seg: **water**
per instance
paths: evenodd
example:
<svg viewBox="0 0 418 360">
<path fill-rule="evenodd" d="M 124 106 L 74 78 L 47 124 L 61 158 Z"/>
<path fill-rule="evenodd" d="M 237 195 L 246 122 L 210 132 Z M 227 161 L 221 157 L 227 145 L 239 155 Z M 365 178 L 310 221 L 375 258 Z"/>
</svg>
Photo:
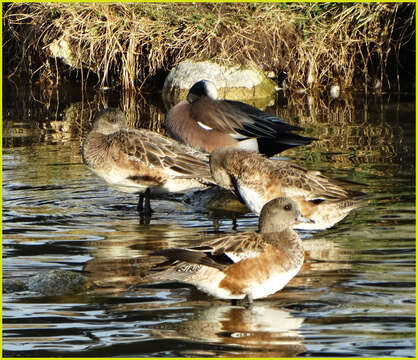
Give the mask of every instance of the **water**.
<svg viewBox="0 0 418 360">
<path fill-rule="evenodd" d="M 88 113 L 106 104 L 122 106 L 136 124 L 148 128 L 158 128 L 165 112 L 158 97 L 142 98 L 90 92 L 82 98 L 77 89 L 30 94 L 11 88 L 5 106 L 3 132 L 3 279 L 27 279 L 35 274 L 54 269 L 81 272 L 101 286 L 77 295 L 45 296 L 29 291 L 3 293 L 3 351 L 5 356 L 18 357 L 68 356 L 127 357 L 293 357 L 345 356 L 366 357 L 415 357 L 415 104 L 410 97 L 357 97 L 335 104 L 317 102 L 308 106 L 305 99 L 282 99 L 277 107 L 269 110 L 306 128 L 306 134 L 321 139 L 308 147 L 285 153 L 304 167 L 321 170 L 329 176 L 343 178 L 356 182 L 351 188 L 366 192 L 371 196 L 367 205 L 349 215 L 345 220 L 325 232 L 301 232 L 307 256 L 301 272 L 281 292 L 257 301 L 251 308 L 232 306 L 227 302 L 214 299 L 189 286 L 175 284 L 131 287 L 141 281 L 143 267 L 153 261 L 146 255 L 155 249 L 196 244 L 203 239 L 234 232 L 230 214 L 186 205 L 180 196 L 173 200 L 161 199 L 151 202 L 155 212 L 149 225 L 141 225 L 135 212 L 136 197 L 109 189 L 82 164 L 79 151 L 81 137 L 89 126 Z M 249 212 L 237 216 L 237 231 L 257 229 L 257 218 Z"/>
</svg>

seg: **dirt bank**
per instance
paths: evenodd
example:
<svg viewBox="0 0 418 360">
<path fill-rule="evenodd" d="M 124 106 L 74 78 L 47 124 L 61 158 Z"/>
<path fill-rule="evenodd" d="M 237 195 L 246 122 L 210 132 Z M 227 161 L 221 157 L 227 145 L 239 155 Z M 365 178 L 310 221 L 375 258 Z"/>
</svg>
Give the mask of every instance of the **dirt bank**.
<svg viewBox="0 0 418 360">
<path fill-rule="evenodd" d="M 65 78 L 89 79 L 102 86 L 120 86 L 124 88 L 135 88 L 160 83 L 170 68 L 186 59 L 203 60 L 210 59 L 222 63 L 245 63 L 252 61 L 265 71 L 272 72 L 278 81 L 286 75 L 290 88 L 315 88 L 337 83 L 344 88 L 374 88 L 395 90 L 414 81 L 415 5 L 411 3 L 232 3 L 185 3 L 181 4 L 159 3 L 116 4 L 96 3 L 4 3 L 3 8 L 3 33 L 4 75 L 52 85 Z"/>
</svg>

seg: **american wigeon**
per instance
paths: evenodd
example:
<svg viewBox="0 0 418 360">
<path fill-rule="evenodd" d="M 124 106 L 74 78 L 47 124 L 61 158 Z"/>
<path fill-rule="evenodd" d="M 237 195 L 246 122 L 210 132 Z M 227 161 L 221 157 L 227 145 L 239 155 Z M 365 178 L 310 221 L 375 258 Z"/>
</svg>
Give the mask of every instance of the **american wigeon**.
<svg viewBox="0 0 418 360">
<path fill-rule="evenodd" d="M 203 242 L 200 246 L 186 249 L 176 248 L 157 251 L 151 254 L 165 257 L 169 260 L 156 266 L 156 270 L 162 267 L 168 267 L 158 273 L 149 275 L 148 281 L 167 282 L 175 281 L 194 285 L 199 289 L 213 296 L 223 299 L 245 299 L 250 302 L 254 299 L 265 297 L 280 290 L 299 272 L 304 260 L 304 252 L 301 241 L 297 233 L 291 229 L 292 225 L 298 222 L 308 222 L 312 221 L 302 216 L 295 202 L 287 198 L 279 198 L 270 201 L 262 209 L 259 220 L 259 233 L 253 232 L 238 233 Z"/>
<path fill-rule="evenodd" d="M 297 224 L 294 228 L 310 230 L 322 230 L 330 227 L 344 218 L 352 210 L 360 206 L 367 195 L 359 192 L 356 193 L 346 190 L 334 181 L 324 176 L 318 171 L 307 170 L 286 161 L 269 159 L 256 152 L 230 148 L 219 148 L 211 153 L 210 164 L 212 175 L 218 185 L 234 192 L 254 213 L 259 214 L 264 204 L 275 198 L 284 196 L 289 197 L 296 201 L 303 215 L 313 220 L 314 223 Z"/>
<path fill-rule="evenodd" d="M 82 146 L 82 155 L 83 161 L 90 169 L 110 186 L 122 192 L 140 194 L 138 205 L 138 210 L 143 212 L 143 202 L 145 194 L 145 214 L 150 215 L 149 195 L 153 193 L 179 193 L 194 189 L 204 188 L 213 183 L 209 169 L 207 155 L 183 145 L 172 139 L 144 129 L 127 129 L 124 113 L 117 109 L 106 109 L 97 115 L 93 128 L 84 140 Z"/>
<path fill-rule="evenodd" d="M 168 133 L 174 138 L 201 151 L 210 152 L 219 147 L 232 146 L 253 150 L 271 156 L 293 147 L 310 143 L 315 139 L 301 136 L 292 132 L 302 130 L 296 126 L 290 125 L 279 118 L 242 102 L 229 100 L 217 100 L 217 88 L 214 83 L 208 80 L 200 80 L 191 87 L 186 100 L 176 105 L 168 112 L 165 122 Z"/>
</svg>

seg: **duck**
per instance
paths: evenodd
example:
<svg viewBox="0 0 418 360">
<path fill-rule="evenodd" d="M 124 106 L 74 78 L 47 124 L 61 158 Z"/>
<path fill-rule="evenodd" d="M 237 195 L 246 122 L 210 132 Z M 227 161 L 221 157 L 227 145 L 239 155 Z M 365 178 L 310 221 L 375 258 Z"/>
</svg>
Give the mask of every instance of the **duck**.
<svg viewBox="0 0 418 360">
<path fill-rule="evenodd" d="M 204 79 L 197 82 L 190 88 L 186 100 L 179 103 L 169 110 L 166 116 L 165 125 L 168 134 L 175 139 L 196 149 L 209 153 L 219 147 L 229 146 L 252 150 L 262 153 L 270 157 L 290 148 L 311 143 L 316 138 L 304 137 L 293 132 L 303 130 L 297 126 L 291 125 L 279 118 L 245 103 L 232 100 L 219 100 L 216 86 L 212 81 Z"/>
<path fill-rule="evenodd" d="M 262 155 L 253 151 L 225 147 L 214 150 L 210 155 L 210 167 L 213 178 L 220 187 L 233 191 L 240 200 L 245 203 L 252 212 L 259 215 L 263 206 L 272 199 L 285 196 L 294 200 L 298 205 L 302 214 L 315 222 L 296 224 L 294 228 L 304 230 L 324 230 L 333 226 L 347 216 L 350 212 L 363 204 L 368 195 L 361 192 L 350 191 L 341 186 L 344 182 L 330 179 L 315 170 L 307 170 L 286 160 L 269 159 Z"/>
<path fill-rule="evenodd" d="M 156 265 L 146 277 L 145 282 L 178 282 L 192 285 L 204 292 L 219 299 L 244 301 L 251 304 L 255 299 L 264 298 L 281 290 L 300 270 L 304 261 L 304 251 L 300 237 L 291 227 L 295 223 L 313 221 L 302 216 L 296 202 L 287 197 L 282 197 L 271 200 L 263 206 L 259 219 L 259 232 L 244 232 L 226 235 L 202 242 L 199 246 L 187 248 L 169 248 L 153 252 L 149 255 L 163 257 L 166 261 Z"/>
<path fill-rule="evenodd" d="M 137 210 L 147 216 L 151 215 L 150 198 L 152 194 L 180 193 L 197 189 L 203 189 L 214 184 L 210 172 L 207 155 L 160 134 L 144 129 L 127 129 L 125 114 L 119 109 L 109 108 L 103 110 L 97 114 L 92 128 L 82 143 L 81 151 L 84 164 L 94 173 L 111 187 L 121 192 L 139 194 Z"/>
</svg>

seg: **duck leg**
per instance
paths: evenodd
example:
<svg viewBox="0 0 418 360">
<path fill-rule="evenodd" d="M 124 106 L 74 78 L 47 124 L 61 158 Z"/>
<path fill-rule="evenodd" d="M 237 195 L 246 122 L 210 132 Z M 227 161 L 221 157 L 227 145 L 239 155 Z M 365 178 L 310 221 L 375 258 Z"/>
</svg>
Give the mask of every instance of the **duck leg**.
<svg viewBox="0 0 418 360">
<path fill-rule="evenodd" d="M 247 295 L 244 299 L 240 300 L 243 302 L 243 306 L 247 307 L 248 308 L 252 306 L 253 302 L 253 298 L 251 294 L 247 294 Z"/>
<path fill-rule="evenodd" d="M 249 308 L 252 306 L 253 302 L 253 300 L 252 295 L 248 294 L 243 298 L 241 299 L 232 299 L 231 301 L 231 305 L 236 306 L 243 306 L 247 308 Z"/>
<path fill-rule="evenodd" d="M 148 225 L 150 222 L 152 211 L 150 204 L 150 192 L 149 187 L 144 193 L 140 193 L 137 206 L 137 210 L 140 216 L 140 224 L 143 224 Z"/>
<path fill-rule="evenodd" d="M 151 216 L 152 210 L 150 204 L 150 191 L 148 187 L 144 193 L 140 193 L 139 196 L 137 207 L 137 211 L 141 214 L 145 215 L 146 216 Z"/>
<path fill-rule="evenodd" d="M 232 222 L 232 228 L 235 232 L 237 229 L 237 218 L 235 217 L 233 217 Z"/>
<path fill-rule="evenodd" d="M 151 208 L 150 202 L 150 198 L 151 194 L 150 195 L 150 190 L 148 187 L 144 194 L 145 198 L 145 206 L 144 213 L 145 217 L 151 217 L 152 212 L 153 212 Z"/>
<path fill-rule="evenodd" d="M 144 199 L 144 195 L 145 194 L 141 193 L 140 192 L 137 205 L 137 209 L 138 213 L 142 214 L 144 210 L 143 205 Z"/>
<path fill-rule="evenodd" d="M 219 226 L 220 228 L 219 219 L 214 219 L 212 220 L 214 229 L 215 232 L 219 232 Z"/>
</svg>

